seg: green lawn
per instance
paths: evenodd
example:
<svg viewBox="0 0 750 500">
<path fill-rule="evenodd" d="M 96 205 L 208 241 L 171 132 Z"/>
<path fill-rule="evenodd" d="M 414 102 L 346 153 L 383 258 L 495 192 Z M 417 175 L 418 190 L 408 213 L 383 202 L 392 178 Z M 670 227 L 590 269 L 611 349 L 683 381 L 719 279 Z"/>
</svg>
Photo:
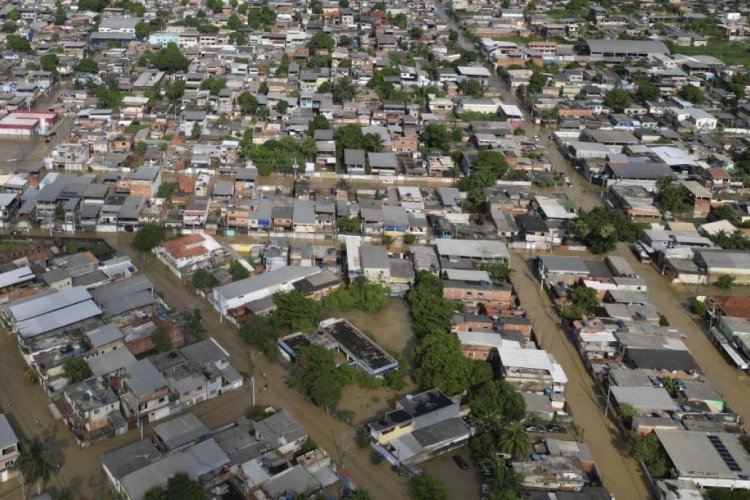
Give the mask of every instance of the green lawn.
<svg viewBox="0 0 750 500">
<path fill-rule="evenodd" d="M 4 241 L 0 241 L 0 253 L 5 253 L 21 249 L 25 247 L 27 243 L 20 242 Z"/>
<path fill-rule="evenodd" d="M 728 42 L 724 40 L 711 39 L 705 47 L 691 47 L 677 46 L 670 43 L 668 45 L 672 53 L 687 55 L 707 55 L 715 57 L 723 61 L 728 64 L 737 64 L 746 66 L 750 66 L 750 44 L 741 42 Z"/>
</svg>

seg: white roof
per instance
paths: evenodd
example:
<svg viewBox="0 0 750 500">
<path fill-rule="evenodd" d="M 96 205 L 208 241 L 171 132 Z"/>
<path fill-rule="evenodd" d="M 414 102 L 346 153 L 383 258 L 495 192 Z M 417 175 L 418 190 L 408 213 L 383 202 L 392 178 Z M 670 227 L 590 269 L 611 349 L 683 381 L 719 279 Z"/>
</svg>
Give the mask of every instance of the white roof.
<svg viewBox="0 0 750 500">
<path fill-rule="evenodd" d="M 502 242 L 490 240 L 474 240 L 452 239 L 438 239 L 436 243 L 438 252 L 442 256 L 459 256 L 467 258 L 486 259 L 493 259 L 498 258 L 509 259 L 509 253 L 506 246 Z"/>
<path fill-rule="evenodd" d="M 515 116 L 523 118 L 523 114 L 519 107 L 515 105 L 506 104 L 500 103 L 500 107 L 505 115 L 510 116 Z"/>
<path fill-rule="evenodd" d="M 515 368 L 522 368 L 538 370 L 545 370 L 549 372 L 554 382 L 559 383 L 567 383 L 567 378 L 562 368 L 552 357 L 547 351 L 535 349 L 519 349 L 506 346 L 500 346 L 498 352 L 503 366 Z"/>
<path fill-rule="evenodd" d="M 593 333 L 582 333 L 584 332 L 578 334 L 580 338 L 582 343 L 595 342 L 614 342 L 617 340 L 613 333 L 606 331 L 601 332 Z"/>
<path fill-rule="evenodd" d="M 0 289 L 28 281 L 34 279 L 35 275 L 27 265 L 19 268 L 0 274 Z"/>
<path fill-rule="evenodd" d="M 457 332 L 457 335 L 462 345 L 485 346 L 499 348 L 503 346 L 507 348 L 513 348 L 520 349 L 520 342 L 509 340 L 503 340 L 499 333 L 479 332 L 473 331 L 471 332 Z"/>
<path fill-rule="evenodd" d="M 732 223 L 724 219 L 700 225 L 700 228 L 709 235 L 713 236 L 717 234 L 722 231 L 730 235 L 734 233 L 737 229 Z"/>
<path fill-rule="evenodd" d="M 458 66 L 457 69 L 461 75 L 472 77 L 479 77 L 490 78 L 491 74 L 487 68 L 479 66 Z"/>
</svg>

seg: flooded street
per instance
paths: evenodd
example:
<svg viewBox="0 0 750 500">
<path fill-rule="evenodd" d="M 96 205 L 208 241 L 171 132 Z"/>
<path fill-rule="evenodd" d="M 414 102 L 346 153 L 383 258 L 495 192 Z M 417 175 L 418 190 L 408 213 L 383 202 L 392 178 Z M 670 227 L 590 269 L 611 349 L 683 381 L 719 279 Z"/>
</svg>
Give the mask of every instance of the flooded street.
<svg viewBox="0 0 750 500">
<path fill-rule="evenodd" d="M 532 259 L 537 255 L 515 252 L 512 257 L 511 264 L 514 270 L 513 281 L 520 299 L 533 323 L 542 348 L 552 353 L 563 368 L 569 380 L 565 390 L 565 396 L 575 421 L 583 432 L 583 440 L 590 448 L 604 485 L 616 498 L 648 498 L 645 484 L 636 461 L 626 454 L 626 443 L 611 421 L 604 417 L 602 401 L 574 346 L 562 330 L 558 317 L 551 303 L 527 265 L 527 259 Z"/>
</svg>

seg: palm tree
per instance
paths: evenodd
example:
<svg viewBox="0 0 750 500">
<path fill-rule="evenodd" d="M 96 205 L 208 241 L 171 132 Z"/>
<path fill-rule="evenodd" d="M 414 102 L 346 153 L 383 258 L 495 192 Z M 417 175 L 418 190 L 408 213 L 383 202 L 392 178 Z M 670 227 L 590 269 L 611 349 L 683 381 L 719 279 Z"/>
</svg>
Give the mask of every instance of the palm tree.
<svg viewBox="0 0 750 500">
<path fill-rule="evenodd" d="M 37 484 L 37 494 L 41 494 L 42 487 L 51 477 L 55 468 L 51 450 L 45 444 L 41 437 L 37 435 L 24 442 L 20 456 L 17 462 L 17 465 L 22 475 L 22 479 L 24 483 Z"/>
<path fill-rule="evenodd" d="M 521 458 L 527 455 L 531 452 L 531 445 L 527 435 L 521 423 L 519 422 L 511 422 L 503 431 L 499 440 L 499 445 L 502 451 L 509 454 L 515 458 Z"/>
<path fill-rule="evenodd" d="M 679 386 L 676 380 L 668 377 L 664 377 L 659 379 L 661 383 L 663 388 L 671 395 L 669 396 L 675 397 L 679 388 Z"/>
</svg>

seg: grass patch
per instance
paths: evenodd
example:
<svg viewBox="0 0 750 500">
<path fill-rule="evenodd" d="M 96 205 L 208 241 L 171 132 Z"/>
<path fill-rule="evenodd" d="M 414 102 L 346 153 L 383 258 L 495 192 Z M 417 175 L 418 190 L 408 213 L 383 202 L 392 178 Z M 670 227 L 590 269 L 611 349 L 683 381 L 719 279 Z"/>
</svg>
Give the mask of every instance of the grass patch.
<svg viewBox="0 0 750 500">
<path fill-rule="evenodd" d="M 23 248 L 27 245 L 25 243 L 19 242 L 5 241 L 0 243 L 0 253 L 3 253 L 15 251 Z"/>
<path fill-rule="evenodd" d="M 707 55 L 715 57 L 728 64 L 737 64 L 745 66 L 750 66 L 750 47 L 747 43 L 737 42 L 729 42 L 725 40 L 710 39 L 706 47 L 678 46 L 670 42 L 666 43 L 672 53 L 687 55 Z"/>
<path fill-rule="evenodd" d="M 467 111 L 459 114 L 457 116 L 460 120 L 468 122 L 473 121 L 498 121 L 500 120 L 499 116 L 495 113 L 485 113 L 473 111 Z"/>
</svg>

